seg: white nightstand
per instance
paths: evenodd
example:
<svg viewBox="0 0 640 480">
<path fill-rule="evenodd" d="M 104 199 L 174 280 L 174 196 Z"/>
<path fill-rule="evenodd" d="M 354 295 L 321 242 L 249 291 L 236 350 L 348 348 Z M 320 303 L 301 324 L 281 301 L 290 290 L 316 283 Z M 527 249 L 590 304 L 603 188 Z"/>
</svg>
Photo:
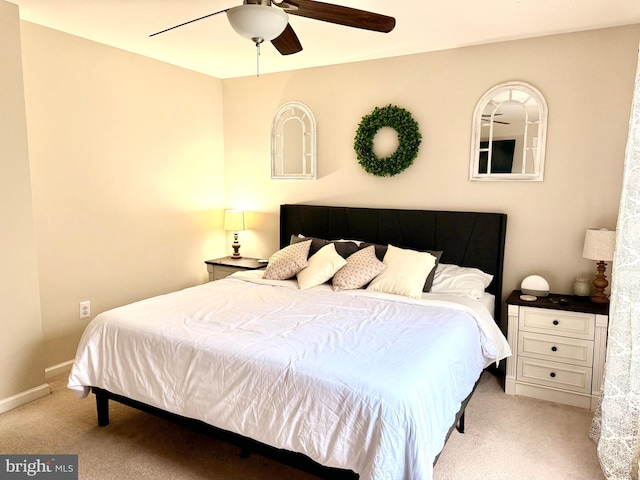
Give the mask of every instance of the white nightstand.
<svg viewBox="0 0 640 480">
<path fill-rule="evenodd" d="M 209 281 L 219 280 L 228 276 L 238 271 L 245 270 L 254 270 L 266 267 L 266 263 L 258 262 L 259 259 L 243 257 L 239 259 L 235 259 L 230 257 L 221 258 L 205 261 L 209 275 Z"/>
<path fill-rule="evenodd" d="M 534 303 L 519 299 L 521 291 L 515 290 L 507 300 L 508 310 L 508 339 L 513 355 L 507 359 L 505 390 L 506 394 L 521 395 L 586 408 L 594 409 L 600 396 L 606 349 L 609 304 L 593 303 L 589 298 L 552 294 L 547 297 L 539 297 Z M 568 300 L 566 304 L 555 303 L 561 298 Z"/>
</svg>

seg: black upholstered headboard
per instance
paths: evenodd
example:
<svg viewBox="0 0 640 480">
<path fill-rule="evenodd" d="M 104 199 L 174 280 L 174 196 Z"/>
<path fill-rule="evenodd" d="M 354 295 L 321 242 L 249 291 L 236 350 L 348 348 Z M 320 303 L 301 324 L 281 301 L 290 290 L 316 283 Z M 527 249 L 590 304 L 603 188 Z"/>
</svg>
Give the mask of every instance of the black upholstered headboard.
<svg viewBox="0 0 640 480">
<path fill-rule="evenodd" d="M 384 245 L 391 244 L 396 246 L 418 250 L 433 250 L 444 251 L 439 262 L 479 268 L 495 277 L 487 290 L 496 297 L 495 314 L 496 321 L 500 322 L 503 265 L 507 214 L 496 213 L 390 209 L 300 205 L 281 205 L 280 218 L 280 248 L 289 244 L 290 236 L 300 234 L 326 239 L 355 239 Z"/>
</svg>

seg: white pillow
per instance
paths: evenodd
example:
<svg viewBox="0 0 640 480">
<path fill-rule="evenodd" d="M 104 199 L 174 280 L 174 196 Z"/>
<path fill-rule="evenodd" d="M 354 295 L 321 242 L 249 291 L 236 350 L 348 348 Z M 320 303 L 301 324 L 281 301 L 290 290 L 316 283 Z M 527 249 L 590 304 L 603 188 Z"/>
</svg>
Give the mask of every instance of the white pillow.
<svg viewBox="0 0 640 480">
<path fill-rule="evenodd" d="M 373 244 L 350 255 L 347 259 L 347 264 L 333 275 L 332 285 L 334 290 L 359 289 L 366 285 L 386 268 L 386 265 L 377 258 L 375 254 L 375 249 Z"/>
<path fill-rule="evenodd" d="M 420 252 L 412 250 L 399 248 L 389 244 L 383 262 L 387 268 L 370 283 L 366 290 L 396 294 L 416 298 L 421 298 L 426 278 L 435 265 L 436 261 L 436 257 L 426 252 Z"/>
<path fill-rule="evenodd" d="M 338 254 L 334 244 L 330 243 L 323 247 L 308 259 L 308 266 L 297 273 L 298 284 L 300 289 L 307 289 L 321 284 L 331 279 L 338 270 L 347 264 L 347 260 Z"/>
<path fill-rule="evenodd" d="M 307 259 L 312 240 L 309 240 L 287 246 L 273 254 L 270 258 L 263 276 L 264 279 L 279 280 L 285 280 L 291 278 L 308 265 Z"/>
<path fill-rule="evenodd" d="M 466 296 L 475 299 L 480 299 L 493 279 L 492 275 L 486 273 L 479 269 L 470 267 L 462 267 L 455 265 L 440 263 L 436 269 L 433 283 L 431 288 L 431 292 L 436 293 L 444 293 L 462 296 Z"/>
</svg>

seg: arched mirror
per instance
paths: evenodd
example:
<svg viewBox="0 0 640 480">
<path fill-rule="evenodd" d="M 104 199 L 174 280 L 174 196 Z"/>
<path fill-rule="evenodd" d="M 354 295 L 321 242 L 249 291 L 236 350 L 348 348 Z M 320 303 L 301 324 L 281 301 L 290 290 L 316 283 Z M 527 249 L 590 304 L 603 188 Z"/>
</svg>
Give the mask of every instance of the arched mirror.
<svg viewBox="0 0 640 480">
<path fill-rule="evenodd" d="M 314 116 L 307 106 L 298 102 L 288 102 L 280 107 L 274 117 L 271 134 L 271 178 L 276 179 L 316 179 L 316 125 Z"/>
<path fill-rule="evenodd" d="M 470 181 L 496 181 L 513 180 L 543 181 L 547 120 L 547 104 L 540 92 L 529 84 L 514 81 L 500 84 L 490 89 L 480 100 L 476 106 L 473 117 L 470 170 Z"/>
</svg>

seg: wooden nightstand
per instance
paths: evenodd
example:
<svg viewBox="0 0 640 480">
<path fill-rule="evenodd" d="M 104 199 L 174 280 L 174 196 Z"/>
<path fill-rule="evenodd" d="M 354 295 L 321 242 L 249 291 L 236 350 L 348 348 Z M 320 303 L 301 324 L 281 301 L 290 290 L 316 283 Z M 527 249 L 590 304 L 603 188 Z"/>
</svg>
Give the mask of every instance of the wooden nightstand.
<svg viewBox="0 0 640 480">
<path fill-rule="evenodd" d="M 230 257 L 225 257 L 221 258 L 215 259 L 205 261 L 209 275 L 209 281 L 219 280 L 228 276 L 238 271 L 245 270 L 254 270 L 266 267 L 266 263 L 258 262 L 258 259 L 245 257 L 238 259 L 234 259 Z"/>
<path fill-rule="evenodd" d="M 520 299 L 521 292 L 516 290 L 507 298 L 508 312 L 508 339 L 513 355 L 507 359 L 505 390 L 506 394 L 521 395 L 586 408 L 594 410 L 601 393 L 606 348 L 609 304 L 592 303 L 588 297 L 552 294 L 532 302 Z M 567 304 L 554 303 L 562 299 L 568 300 Z"/>
</svg>

